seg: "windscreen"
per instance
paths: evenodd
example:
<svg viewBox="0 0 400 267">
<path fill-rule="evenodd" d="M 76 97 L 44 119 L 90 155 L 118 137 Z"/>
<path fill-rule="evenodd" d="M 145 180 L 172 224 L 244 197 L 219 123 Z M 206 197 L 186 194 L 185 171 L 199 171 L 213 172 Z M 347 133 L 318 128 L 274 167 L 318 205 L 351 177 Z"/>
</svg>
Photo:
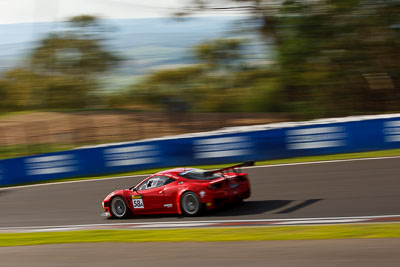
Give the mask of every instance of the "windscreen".
<svg viewBox="0 0 400 267">
<path fill-rule="evenodd" d="M 206 175 L 206 171 L 201 169 L 191 169 L 183 172 L 179 173 L 179 176 L 189 179 L 204 180 L 211 180 L 222 177 L 223 176 L 219 173 L 210 174 Z"/>
</svg>

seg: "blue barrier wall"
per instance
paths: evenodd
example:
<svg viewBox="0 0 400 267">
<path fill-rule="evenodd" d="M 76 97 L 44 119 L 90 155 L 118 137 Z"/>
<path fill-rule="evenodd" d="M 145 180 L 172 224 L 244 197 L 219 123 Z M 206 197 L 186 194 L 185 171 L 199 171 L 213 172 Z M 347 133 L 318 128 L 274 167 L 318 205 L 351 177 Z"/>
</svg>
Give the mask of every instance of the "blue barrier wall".
<svg viewBox="0 0 400 267">
<path fill-rule="evenodd" d="M 330 154 L 356 152 L 400 148 L 400 115 L 385 115 L 383 116 L 355 117 L 341 119 L 321 120 L 297 123 L 282 123 L 270 125 L 226 129 L 222 131 L 160 139 L 77 149 L 73 150 L 11 159 L 0 160 L 0 186 L 80 176 L 95 175 L 161 167 L 227 163 L 251 160 L 261 160 Z"/>
</svg>

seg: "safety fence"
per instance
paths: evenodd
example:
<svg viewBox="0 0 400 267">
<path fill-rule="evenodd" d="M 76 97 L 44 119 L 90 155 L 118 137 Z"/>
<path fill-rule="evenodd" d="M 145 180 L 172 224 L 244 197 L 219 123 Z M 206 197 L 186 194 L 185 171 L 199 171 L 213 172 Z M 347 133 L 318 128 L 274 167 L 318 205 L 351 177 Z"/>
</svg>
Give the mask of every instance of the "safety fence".
<svg viewBox="0 0 400 267">
<path fill-rule="evenodd" d="M 342 153 L 400 148 L 400 114 L 389 115 L 365 116 L 291 123 L 279 123 L 247 127 L 239 127 L 227 128 L 217 131 L 194 134 L 187 134 L 169 137 L 87 147 L 59 152 L 9 159 L 0 160 L 0 185 L 7 185 L 82 176 L 97 175 L 163 167 L 229 163 L 250 160 L 262 160 Z"/>
</svg>

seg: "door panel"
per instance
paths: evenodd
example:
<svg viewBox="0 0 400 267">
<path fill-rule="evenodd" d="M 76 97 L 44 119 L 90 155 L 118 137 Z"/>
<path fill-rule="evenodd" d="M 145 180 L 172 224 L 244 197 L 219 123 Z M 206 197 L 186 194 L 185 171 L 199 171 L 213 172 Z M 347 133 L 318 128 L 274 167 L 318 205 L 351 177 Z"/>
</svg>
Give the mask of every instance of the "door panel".
<svg viewBox="0 0 400 267">
<path fill-rule="evenodd" d="M 142 196 L 143 208 L 134 208 L 135 213 L 144 213 L 159 212 L 164 210 L 164 199 L 163 188 L 165 187 L 160 187 L 156 188 L 153 188 L 139 191 L 140 195 Z"/>
<path fill-rule="evenodd" d="M 165 211 L 168 212 L 174 213 L 178 211 L 177 202 L 177 191 L 176 186 L 172 185 L 167 185 L 165 186 L 164 187 L 164 203 Z"/>
</svg>

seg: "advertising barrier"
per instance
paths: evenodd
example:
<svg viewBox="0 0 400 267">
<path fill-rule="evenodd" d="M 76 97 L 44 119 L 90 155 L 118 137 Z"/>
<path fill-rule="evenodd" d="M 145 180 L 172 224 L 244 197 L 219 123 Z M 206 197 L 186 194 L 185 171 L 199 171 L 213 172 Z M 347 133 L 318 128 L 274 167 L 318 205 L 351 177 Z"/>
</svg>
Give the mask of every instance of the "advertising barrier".
<svg viewBox="0 0 400 267">
<path fill-rule="evenodd" d="M 306 122 L 282 123 L 244 127 L 227 128 L 218 131 L 184 135 L 148 140 L 111 144 L 80 148 L 66 151 L 9 159 L 0 160 L 0 186 L 91 175 L 97 175 L 163 167 L 230 163 L 251 160 L 262 160 L 332 154 L 357 152 L 400 148 L 400 114 L 381 115 L 318 120 Z"/>
</svg>

